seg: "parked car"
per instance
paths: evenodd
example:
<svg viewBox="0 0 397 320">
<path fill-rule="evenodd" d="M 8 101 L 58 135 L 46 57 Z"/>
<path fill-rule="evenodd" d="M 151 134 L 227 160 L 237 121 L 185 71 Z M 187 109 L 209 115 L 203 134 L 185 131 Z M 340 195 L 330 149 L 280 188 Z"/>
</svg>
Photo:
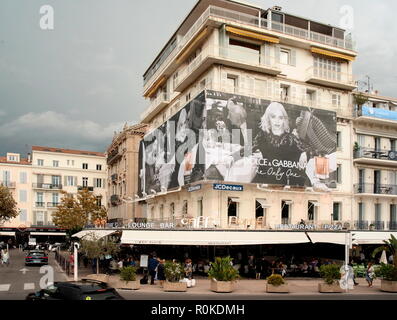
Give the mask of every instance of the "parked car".
<svg viewBox="0 0 397 320">
<path fill-rule="evenodd" d="M 41 250 L 30 250 L 27 254 L 25 258 L 25 265 L 47 265 L 48 263 L 48 256 L 46 252 Z"/>
<path fill-rule="evenodd" d="M 110 287 L 104 282 L 94 280 L 84 279 L 80 281 L 60 282 L 56 282 L 48 287 L 37 292 L 28 294 L 25 300 L 96 300 L 124 300 L 124 298 L 118 294 L 114 288 Z"/>
</svg>

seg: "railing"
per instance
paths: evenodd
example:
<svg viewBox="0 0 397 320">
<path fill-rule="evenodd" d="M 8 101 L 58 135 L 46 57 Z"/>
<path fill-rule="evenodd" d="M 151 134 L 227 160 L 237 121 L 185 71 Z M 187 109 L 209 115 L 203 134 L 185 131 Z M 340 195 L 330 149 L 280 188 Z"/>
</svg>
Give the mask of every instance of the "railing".
<svg viewBox="0 0 397 320">
<path fill-rule="evenodd" d="M 73 265 L 69 262 L 69 258 L 65 258 L 62 253 L 61 255 L 58 251 L 55 251 L 55 258 L 61 268 L 65 271 L 68 276 L 72 273 L 73 273 Z"/>
<path fill-rule="evenodd" d="M 55 208 L 61 203 L 57 202 L 47 202 L 47 207 L 50 208 Z"/>
<path fill-rule="evenodd" d="M 251 65 L 252 66 L 274 69 L 274 70 L 278 69 L 274 57 L 269 57 L 271 56 L 263 57 L 259 52 L 254 52 L 254 50 L 248 51 L 250 50 L 244 50 L 237 47 L 235 48 L 231 46 L 210 46 L 203 48 L 199 55 L 193 60 L 184 68 L 178 73 L 178 77 L 174 81 L 174 87 L 176 87 L 190 75 L 193 71 L 197 69 L 200 64 L 208 57 L 222 57 L 220 58 L 238 62 Z"/>
<path fill-rule="evenodd" d="M 1 181 L 0 184 L 1 186 L 9 188 L 16 188 L 16 182 L 6 181 Z"/>
<path fill-rule="evenodd" d="M 35 207 L 40 208 L 44 208 L 45 206 L 45 202 L 35 202 Z"/>
<path fill-rule="evenodd" d="M 196 21 L 195 23 L 177 44 L 173 50 L 163 53 L 163 56 L 159 58 L 160 62 L 155 68 L 149 70 L 144 82 L 145 89 L 151 86 L 158 77 L 184 46 L 200 28 L 210 16 L 223 19 L 234 21 L 238 23 L 252 26 L 274 31 L 282 33 L 303 39 L 321 43 L 327 45 L 349 50 L 354 50 L 355 46 L 352 40 L 337 38 L 310 31 L 292 26 L 275 22 L 270 23 L 265 19 L 231 10 L 226 9 L 213 6 L 209 6 L 204 12 Z"/>
<path fill-rule="evenodd" d="M 168 104 L 170 98 L 168 93 L 164 92 L 163 92 L 157 96 L 153 101 L 151 101 L 149 106 L 144 113 L 143 119 L 144 118 L 151 112 L 158 107 L 161 103 Z"/>
<path fill-rule="evenodd" d="M 372 221 L 369 227 L 369 229 L 378 230 L 383 230 L 385 229 L 385 225 L 384 221 Z"/>
<path fill-rule="evenodd" d="M 317 78 L 323 80 L 341 83 L 353 86 L 357 85 L 356 84 L 354 77 L 352 74 L 335 71 L 329 70 L 325 68 L 321 68 L 315 67 L 312 66 L 307 69 L 307 74 L 309 78 Z"/>
<path fill-rule="evenodd" d="M 94 192 L 94 187 L 92 186 L 79 186 L 76 188 L 80 191 L 81 190 L 87 190 L 92 192 L 93 190 Z"/>
<path fill-rule="evenodd" d="M 108 155 L 107 159 L 107 163 L 108 165 L 111 164 L 117 160 L 121 157 L 122 157 L 122 155 L 117 148 L 113 152 Z"/>
<path fill-rule="evenodd" d="M 33 183 L 33 188 L 42 189 L 62 189 L 62 185 L 60 184 L 41 183 Z"/>
<path fill-rule="evenodd" d="M 112 205 L 118 205 L 120 202 L 120 197 L 117 195 L 112 195 L 110 199 Z"/>
<path fill-rule="evenodd" d="M 354 157 L 355 159 L 360 158 L 366 158 L 375 159 L 388 160 L 397 161 L 397 151 L 389 150 L 382 150 L 371 148 L 360 148 L 359 150 L 355 150 L 354 153 Z"/>
<path fill-rule="evenodd" d="M 397 230 L 397 221 L 389 221 L 388 224 L 388 229 L 391 230 Z"/>
<path fill-rule="evenodd" d="M 359 117 L 363 116 L 364 117 L 368 117 L 385 120 L 390 121 L 397 121 L 397 111 L 385 109 L 383 108 L 375 108 L 367 106 L 364 105 L 359 108 L 360 109 L 355 111 L 355 117 Z"/>
<path fill-rule="evenodd" d="M 354 224 L 354 228 L 357 230 L 368 230 L 369 228 L 369 222 L 364 220 L 358 220 L 360 221 L 355 221 Z"/>
<path fill-rule="evenodd" d="M 376 184 L 367 183 L 363 183 L 361 184 L 355 184 L 354 187 L 354 192 L 357 194 L 374 194 L 393 195 L 397 195 L 397 185 Z"/>
<path fill-rule="evenodd" d="M 112 174 L 111 176 L 111 180 L 112 182 L 116 182 L 118 179 L 118 174 Z"/>
</svg>

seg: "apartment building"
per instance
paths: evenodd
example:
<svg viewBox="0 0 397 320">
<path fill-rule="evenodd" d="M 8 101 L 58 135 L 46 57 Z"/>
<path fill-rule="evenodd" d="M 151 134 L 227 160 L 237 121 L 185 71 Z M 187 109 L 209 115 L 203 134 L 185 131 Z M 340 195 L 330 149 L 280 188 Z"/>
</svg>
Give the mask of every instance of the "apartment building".
<svg viewBox="0 0 397 320">
<path fill-rule="evenodd" d="M 396 209 L 397 183 L 397 154 L 396 147 L 397 135 L 396 131 L 397 109 L 397 99 L 385 97 L 374 93 L 359 92 L 354 95 L 368 100 L 363 104 L 357 104 L 357 99 L 353 98 L 355 103 L 354 120 L 354 154 L 353 158 L 354 168 L 354 209 L 356 220 L 356 228 L 363 230 L 397 230 L 397 213 Z"/>
<path fill-rule="evenodd" d="M 177 217 L 210 218 L 213 226 L 225 228 L 238 226 L 243 228 L 288 229 L 302 220 L 319 225 L 329 225 L 338 221 L 343 228 L 350 228 L 353 220 L 352 205 L 353 180 L 349 172 L 353 170 L 351 141 L 353 134 L 351 93 L 356 87 L 352 72 L 352 64 L 357 55 L 353 42 L 341 28 L 286 13 L 279 7 L 264 9 L 236 1 L 211 0 L 198 2 L 182 23 L 144 75 L 144 96 L 150 101 L 148 109 L 142 114 L 141 122 L 149 124 L 152 130 L 147 137 L 170 120 L 178 121 L 178 117 L 194 105 L 203 104 L 205 111 L 201 116 L 207 119 L 206 128 L 223 119 L 216 116 L 216 110 L 226 109 L 230 100 L 237 96 L 234 106 L 243 105 L 247 114 L 247 122 L 255 136 L 266 107 L 273 102 L 283 105 L 287 112 L 291 131 L 299 117 L 307 111 L 329 125 L 327 129 L 336 145 L 330 151 L 335 157 L 332 172 L 328 174 L 327 188 L 317 188 L 319 184 L 305 183 L 292 184 L 287 181 L 275 183 L 274 179 L 256 179 L 216 173 L 212 178 L 208 171 L 198 180 L 191 179 L 165 186 L 161 182 L 148 189 L 148 168 L 142 168 L 146 175 L 146 188 L 141 194 L 142 204 L 146 209 L 148 220 L 165 220 Z M 232 191 L 220 191 L 215 183 L 235 183 L 244 192 Z M 150 144 L 145 144 L 143 149 L 148 150 Z"/>
<path fill-rule="evenodd" d="M 143 137 L 146 131 L 146 125 L 139 124 L 131 126 L 124 126 L 123 130 L 114 136 L 111 144 L 107 150 L 108 181 L 107 185 L 108 195 L 108 223 L 126 223 L 136 218 L 142 218 L 141 206 L 132 201 L 138 192 L 138 164 L 139 144 Z"/>
</svg>

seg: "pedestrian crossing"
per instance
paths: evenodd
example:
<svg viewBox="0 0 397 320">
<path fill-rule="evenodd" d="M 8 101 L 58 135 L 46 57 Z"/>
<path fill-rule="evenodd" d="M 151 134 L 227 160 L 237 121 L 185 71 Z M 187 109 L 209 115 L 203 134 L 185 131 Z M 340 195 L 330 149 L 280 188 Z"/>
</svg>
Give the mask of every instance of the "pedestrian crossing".
<svg viewBox="0 0 397 320">
<path fill-rule="evenodd" d="M 3 292 L 16 291 L 20 291 L 22 288 L 21 289 L 21 284 L 16 285 L 10 284 L 0 284 L 0 293 Z M 34 291 L 36 288 L 36 284 L 34 283 L 24 283 L 23 285 L 23 290 L 26 291 Z M 37 286 L 38 290 L 40 290 L 39 286 Z"/>
</svg>

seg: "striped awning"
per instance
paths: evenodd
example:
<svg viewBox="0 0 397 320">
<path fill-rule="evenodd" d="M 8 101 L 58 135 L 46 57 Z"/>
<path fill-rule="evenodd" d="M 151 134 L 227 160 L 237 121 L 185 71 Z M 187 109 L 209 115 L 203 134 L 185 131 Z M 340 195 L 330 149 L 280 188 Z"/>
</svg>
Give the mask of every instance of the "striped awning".
<svg viewBox="0 0 397 320">
<path fill-rule="evenodd" d="M 108 236 L 117 232 L 119 231 L 117 230 L 103 230 L 100 229 L 96 230 L 83 230 L 71 236 L 73 237 L 82 238 L 86 240 L 100 239 L 104 237 Z"/>
<path fill-rule="evenodd" d="M 312 53 L 314 53 L 327 56 L 341 59 L 349 61 L 354 61 L 356 57 L 352 56 L 343 54 L 327 50 L 314 47 L 312 47 L 311 50 Z"/>
<path fill-rule="evenodd" d="M 280 42 L 278 38 L 270 36 L 249 31 L 242 29 L 229 26 L 226 26 L 226 31 L 230 33 L 248 38 L 254 39 L 277 44 Z"/>
<path fill-rule="evenodd" d="M 151 87 L 147 94 L 145 94 L 145 97 L 152 97 L 161 86 L 166 82 L 167 78 L 164 76 L 163 76 L 157 80 Z"/>
<path fill-rule="evenodd" d="M 13 231 L 0 231 L 0 236 L 15 236 L 15 232 Z"/>
<path fill-rule="evenodd" d="M 203 40 L 208 34 L 208 32 L 209 30 L 207 26 L 199 35 L 195 37 L 193 41 L 184 49 L 179 53 L 176 59 L 176 63 L 180 63 L 189 56 L 196 47 L 197 47 L 201 40 Z"/>
</svg>

